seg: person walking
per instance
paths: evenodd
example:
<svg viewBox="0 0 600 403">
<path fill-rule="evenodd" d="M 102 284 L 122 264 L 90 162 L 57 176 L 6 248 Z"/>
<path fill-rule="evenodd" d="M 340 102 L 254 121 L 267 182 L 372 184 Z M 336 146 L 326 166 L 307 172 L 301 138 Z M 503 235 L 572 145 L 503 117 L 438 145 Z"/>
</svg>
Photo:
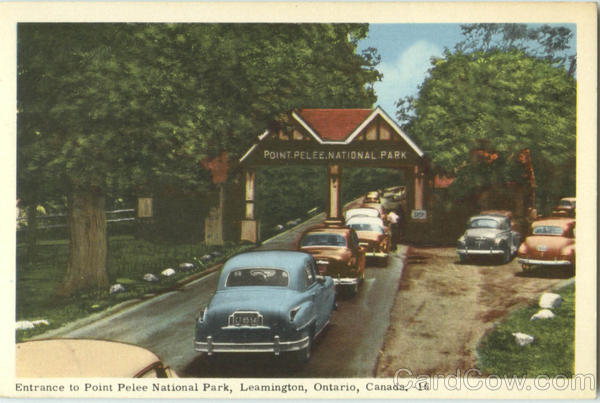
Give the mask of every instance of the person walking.
<svg viewBox="0 0 600 403">
<path fill-rule="evenodd" d="M 400 216 L 392 210 L 387 215 L 387 219 L 390 224 L 391 234 L 391 250 L 394 251 L 396 250 L 399 239 L 400 226 L 399 228 L 400 220 Z"/>
</svg>

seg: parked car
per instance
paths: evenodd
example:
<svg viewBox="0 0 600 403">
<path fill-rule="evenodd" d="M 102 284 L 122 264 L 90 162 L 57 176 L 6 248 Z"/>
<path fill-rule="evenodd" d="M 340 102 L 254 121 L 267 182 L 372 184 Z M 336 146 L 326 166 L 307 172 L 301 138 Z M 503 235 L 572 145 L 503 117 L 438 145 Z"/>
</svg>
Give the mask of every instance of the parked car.
<svg viewBox="0 0 600 403">
<path fill-rule="evenodd" d="M 310 358 L 313 341 L 328 324 L 335 306 L 335 291 L 332 278 L 318 275 L 315 260 L 310 254 L 296 251 L 254 251 L 240 254 L 228 259 L 221 272 L 216 291 L 210 302 L 197 319 L 195 333 L 195 350 L 209 354 L 237 352 L 265 352 L 274 354 L 289 353 L 298 362 L 307 362 Z"/>
<path fill-rule="evenodd" d="M 354 229 L 345 227 L 313 227 L 303 233 L 299 243 L 299 249 L 309 253 L 314 256 L 320 274 L 332 277 L 335 284 L 349 290 L 351 294 L 356 294 L 364 278 L 365 262 L 365 248 L 360 246 L 358 235 Z"/>
<path fill-rule="evenodd" d="M 391 234 L 389 228 L 385 226 L 380 218 L 375 217 L 355 216 L 346 222 L 347 226 L 355 230 L 359 239 L 359 244 L 365 248 L 367 257 L 375 257 L 387 260 L 389 254 L 391 243 Z"/>
<path fill-rule="evenodd" d="M 30 378 L 93 378 L 100 377 L 123 378 L 173 378 L 178 376 L 171 368 L 164 366 L 159 357 L 147 349 L 134 345 L 112 341 L 85 339 L 44 339 L 16 343 L 16 371 L 17 377 Z"/>
<path fill-rule="evenodd" d="M 535 266 L 575 266 L 575 219 L 569 218 L 552 217 L 543 219 L 534 222 L 531 227 L 531 233 L 520 246 L 518 252 L 518 262 L 521 263 L 523 270 L 527 270 Z"/>
<path fill-rule="evenodd" d="M 553 208 L 552 213 L 553 216 L 570 217 L 575 217 L 576 207 L 576 197 L 563 197 L 559 202 L 557 206 Z"/>
<path fill-rule="evenodd" d="M 345 215 L 345 220 L 347 221 L 352 218 L 356 216 L 362 216 L 377 217 L 382 218 L 382 217 L 379 210 L 378 209 L 370 208 L 352 208 L 354 209 L 350 209 L 346 210 Z"/>
<path fill-rule="evenodd" d="M 363 202 L 360 207 L 363 208 L 369 208 L 377 210 L 379 212 L 379 216 L 383 218 L 387 215 L 386 214 L 382 204 L 381 203 L 367 202 L 368 203 Z"/>
<path fill-rule="evenodd" d="M 381 199 L 381 204 L 386 212 L 393 211 L 397 212 L 405 208 L 406 196 L 406 188 L 403 186 L 396 186 L 398 187 L 388 188 L 384 190 L 383 195 Z"/>
<path fill-rule="evenodd" d="M 516 253 L 521 240 L 520 233 L 514 230 L 511 218 L 509 215 L 499 212 L 489 212 L 489 213 L 477 215 L 470 218 L 467 223 L 467 228 L 465 232 L 459 239 L 457 243 L 457 253 L 460 261 L 464 262 L 468 259 L 474 256 L 496 256 L 501 258 L 503 263 L 508 263 Z"/>
<path fill-rule="evenodd" d="M 367 193 L 363 199 L 363 203 L 379 203 L 381 202 L 380 197 L 380 195 L 378 191 L 371 191 Z"/>
</svg>

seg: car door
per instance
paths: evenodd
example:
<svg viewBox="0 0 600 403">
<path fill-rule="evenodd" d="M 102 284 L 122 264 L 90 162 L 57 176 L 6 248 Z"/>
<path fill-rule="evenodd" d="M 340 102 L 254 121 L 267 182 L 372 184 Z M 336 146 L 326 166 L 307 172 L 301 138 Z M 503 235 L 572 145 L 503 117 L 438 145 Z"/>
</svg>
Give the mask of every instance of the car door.
<svg viewBox="0 0 600 403">
<path fill-rule="evenodd" d="M 329 312 L 328 307 L 333 306 L 333 300 L 329 305 L 327 300 L 328 296 L 326 291 L 326 287 L 317 280 L 316 269 L 316 265 L 314 259 L 312 259 L 305 265 L 305 270 L 307 277 L 307 291 L 312 299 L 313 301 L 313 309 L 315 317 L 315 331 L 319 331 L 325 324 L 329 318 Z"/>
</svg>

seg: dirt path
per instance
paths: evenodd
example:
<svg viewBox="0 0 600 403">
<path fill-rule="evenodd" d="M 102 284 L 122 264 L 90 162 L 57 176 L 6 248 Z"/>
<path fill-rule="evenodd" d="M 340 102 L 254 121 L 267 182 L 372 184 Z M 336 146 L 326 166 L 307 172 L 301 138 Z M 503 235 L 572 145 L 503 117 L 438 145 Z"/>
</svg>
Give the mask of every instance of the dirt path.
<svg viewBox="0 0 600 403">
<path fill-rule="evenodd" d="M 569 270 L 536 270 L 525 275 L 515 260 L 505 265 L 481 262 L 474 264 L 459 264 L 454 248 L 410 248 L 407 263 L 390 318 L 390 324 L 376 372 L 376 377 L 393 377 L 400 368 L 403 375 L 413 375 L 456 374 L 458 369 L 463 372 L 476 367 L 475 347 L 483 334 L 515 308 L 537 301 L 541 293 L 554 288 L 573 275 Z"/>
</svg>

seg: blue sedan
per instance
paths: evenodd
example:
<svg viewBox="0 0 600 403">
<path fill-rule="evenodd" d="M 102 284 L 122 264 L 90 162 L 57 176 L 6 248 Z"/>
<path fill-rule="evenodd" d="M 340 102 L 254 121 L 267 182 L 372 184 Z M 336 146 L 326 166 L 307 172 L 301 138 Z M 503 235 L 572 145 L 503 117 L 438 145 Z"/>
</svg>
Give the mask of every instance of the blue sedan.
<svg viewBox="0 0 600 403">
<path fill-rule="evenodd" d="M 228 260 L 222 269 L 215 294 L 210 302 L 197 319 L 195 337 L 195 350 L 209 354 L 233 352 L 268 352 L 277 355 L 283 352 L 292 352 L 296 361 L 305 362 L 310 358 L 313 340 L 329 323 L 335 304 L 335 291 L 332 278 L 317 275 L 317 270 L 314 258 L 310 254 L 293 251 L 254 251 L 237 255 Z"/>
</svg>

